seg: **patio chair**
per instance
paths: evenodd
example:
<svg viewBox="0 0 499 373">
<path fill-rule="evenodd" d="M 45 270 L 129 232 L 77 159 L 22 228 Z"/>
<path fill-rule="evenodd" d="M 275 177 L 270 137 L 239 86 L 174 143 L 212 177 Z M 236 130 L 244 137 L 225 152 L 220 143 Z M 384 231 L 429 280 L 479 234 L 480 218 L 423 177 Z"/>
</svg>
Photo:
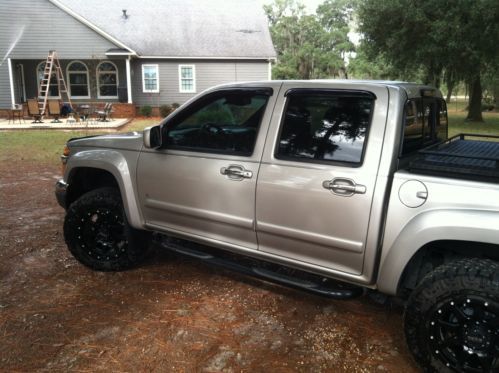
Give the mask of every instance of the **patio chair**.
<svg viewBox="0 0 499 373">
<path fill-rule="evenodd" d="M 99 121 L 106 122 L 108 121 L 108 118 L 112 109 L 112 104 L 110 103 L 106 103 L 103 110 L 99 110 L 95 112 L 98 116 L 99 117 Z"/>
<path fill-rule="evenodd" d="M 54 100 L 50 99 L 52 100 L 48 100 L 48 111 L 49 115 L 53 116 L 55 118 L 50 122 L 53 123 L 62 123 L 59 119 L 59 118 L 61 114 L 61 110 L 59 100 Z"/>
<path fill-rule="evenodd" d="M 33 117 L 34 121 L 31 123 L 43 123 L 41 119 L 42 119 L 42 115 L 40 111 L 38 101 L 35 99 L 29 99 L 27 100 L 28 110 L 28 115 L 32 117 Z"/>
</svg>

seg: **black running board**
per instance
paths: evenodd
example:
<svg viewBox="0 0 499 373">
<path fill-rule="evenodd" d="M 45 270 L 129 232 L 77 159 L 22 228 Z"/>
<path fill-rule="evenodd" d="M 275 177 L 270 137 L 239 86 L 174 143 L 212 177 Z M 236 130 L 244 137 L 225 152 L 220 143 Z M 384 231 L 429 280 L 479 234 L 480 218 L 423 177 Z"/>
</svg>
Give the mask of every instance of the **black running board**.
<svg viewBox="0 0 499 373">
<path fill-rule="evenodd" d="M 242 264 L 238 261 L 225 257 L 221 257 L 205 252 L 181 245 L 171 241 L 167 240 L 160 243 L 162 247 L 177 253 L 197 259 L 201 260 L 210 264 L 226 268 L 247 275 L 260 278 L 277 283 L 309 292 L 325 297 L 343 300 L 357 297 L 363 294 L 363 288 L 339 283 L 337 287 L 327 286 L 322 285 L 320 280 L 314 281 L 291 276 L 253 265 L 246 265 Z M 315 276 L 319 279 L 321 277 Z"/>
</svg>

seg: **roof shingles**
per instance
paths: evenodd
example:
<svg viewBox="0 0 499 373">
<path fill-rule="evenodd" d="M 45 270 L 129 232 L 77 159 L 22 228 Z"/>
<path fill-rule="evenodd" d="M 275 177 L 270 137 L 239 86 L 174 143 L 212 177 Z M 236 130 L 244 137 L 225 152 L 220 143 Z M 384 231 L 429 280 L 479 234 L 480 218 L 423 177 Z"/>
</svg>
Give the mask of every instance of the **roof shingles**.
<svg viewBox="0 0 499 373">
<path fill-rule="evenodd" d="M 145 1 L 127 0 L 56 0 L 142 56 L 177 57 L 262 58 L 273 58 L 277 55 L 273 46 L 266 19 L 260 2 L 252 0 L 150 0 Z M 126 9 L 127 17 L 123 16 L 122 9 Z"/>
</svg>

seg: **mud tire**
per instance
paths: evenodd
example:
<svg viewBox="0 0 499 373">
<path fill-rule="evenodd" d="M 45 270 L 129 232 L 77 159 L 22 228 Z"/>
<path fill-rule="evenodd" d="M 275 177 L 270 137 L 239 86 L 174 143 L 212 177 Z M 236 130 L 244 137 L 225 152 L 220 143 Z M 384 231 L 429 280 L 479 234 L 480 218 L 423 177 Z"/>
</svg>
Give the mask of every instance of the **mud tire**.
<svg viewBox="0 0 499 373">
<path fill-rule="evenodd" d="M 418 363 L 427 372 L 499 372 L 499 263 L 491 260 L 483 259 L 463 259 L 443 265 L 426 275 L 411 295 L 407 303 L 404 318 L 406 339 L 410 350 Z"/>
<path fill-rule="evenodd" d="M 84 194 L 69 206 L 64 223 L 64 237 L 69 250 L 77 260 L 86 266 L 99 271 L 119 271 L 129 269 L 138 265 L 145 257 L 150 241 L 150 232 L 138 230 L 131 227 L 127 220 L 119 190 L 105 187 L 93 190 Z"/>
</svg>

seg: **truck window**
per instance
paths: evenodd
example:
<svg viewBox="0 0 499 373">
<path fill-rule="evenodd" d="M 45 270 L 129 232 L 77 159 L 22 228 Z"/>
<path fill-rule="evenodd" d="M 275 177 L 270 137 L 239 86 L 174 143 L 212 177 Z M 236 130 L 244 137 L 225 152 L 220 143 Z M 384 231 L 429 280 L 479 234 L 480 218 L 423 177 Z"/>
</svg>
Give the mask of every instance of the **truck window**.
<svg viewBox="0 0 499 373">
<path fill-rule="evenodd" d="M 276 154 L 276 158 L 295 161 L 324 162 L 338 162 L 353 165 L 361 165 L 366 137 L 371 119 L 374 102 L 373 96 L 352 95 L 337 93 L 303 94 L 289 95 L 281 127 Z"/>
<path fill-rule="evenodd" d="M 258 130 L 269 96 L 245 91 L 246 92 L 224 92 L 194 104 L 192 109 L 180 118 L 174 118 L 167 126 L 167 148 L 181 150 L 228 154 L 250 156 L 253 152 Z"/>
<path fill-rule="evenodd" d="M 445 100 L 438 98 L 410 99 L 406 102 L 404 114 L 404 129 L 401 153 L 401 156 L 407 155 L 416 152 L 424 147 L 440 141 L 447 139 L 447 110 Z"/>
</svg>

